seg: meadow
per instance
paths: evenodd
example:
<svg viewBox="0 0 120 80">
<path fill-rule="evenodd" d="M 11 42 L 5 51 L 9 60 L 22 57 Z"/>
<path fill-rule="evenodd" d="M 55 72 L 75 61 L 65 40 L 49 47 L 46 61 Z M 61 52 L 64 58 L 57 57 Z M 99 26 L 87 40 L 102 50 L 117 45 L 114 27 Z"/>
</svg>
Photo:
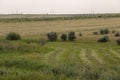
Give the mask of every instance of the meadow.
<svg viewBox="0 0 120 80">
<path fill-rule="evenodd" d="M 64 20 L 52 20 L 48 21 L 44 20 L 40 21 L 20 21 L 22 22 L 16 21 L 0 21 L 0 80 L 120 80 L 120 46 L 116 44 L 116 39 L 120 38 L 119 37 L 115 37 L 111 30 L 114 30 L 120 32 L 120 19 L 119 17 L 107 18 L 103 18 L 99 17 L 101 18 L 94 18 L 78 19 L 68 20 L 70 19 Z M 93 32 L 98 31 L 103 28 L 107 28 L 110 30 L 110 34 L 107 35 L 110 37 L 110 41 L 106 43 L 98 43 L 96 40 L 104 35 L 97 34 L 99 35 L 93 35 Z M 76 38 L 77 37 L 74 41 L 62 41 L 59 36 L 63 33 L 68 33 L 73 30 L 76 34 Z M 17 41 L 11 41 L 5 40 L 6 35 L 10 32 L 14 32 L 19 33 L 22 37 L 22 39 Z M 52 42 L 47 40 L 46 34 L 53 31 L 58 33 L 58 40 Z M 45 45 L 41 45 L 40 39 L 44 39 L 46 41 Z M 83 36 L 79 36 L 79 32 L 83 34 Z M 9 18 L 12 19 L 14 18 Z"/>
</svg>

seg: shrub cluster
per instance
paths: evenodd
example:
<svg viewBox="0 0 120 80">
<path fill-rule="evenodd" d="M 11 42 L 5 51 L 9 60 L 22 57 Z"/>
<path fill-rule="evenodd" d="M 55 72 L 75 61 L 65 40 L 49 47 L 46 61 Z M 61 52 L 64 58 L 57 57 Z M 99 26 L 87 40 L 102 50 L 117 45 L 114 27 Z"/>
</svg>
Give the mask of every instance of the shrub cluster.
<svg viewBox="0 0 120 80">
<path fill-rule="evenodd" d="M 98 39 L 97 41 L 100 42 L 104 43 L 109 41 L 109 37 L 107 36 L 103 36 L 103 37 Z"/>
<path fill-rule="evenodd" d="M 13 41 L 14 40 L 20 40 L 21 38 L 22 37 L 18 34 L 14 32 L 10 32 L 7 36 L 6 39 L 9 40 Z"/>
<path fill-rule="evenodd" d="M 107 29 L 102 29 L 100 30 L 100 34 L 104 35 L 105 34 L 109 34 L 110 31 L 106 28 Z"/>
<path fill-rule="evenodd" d="M 57 33 L 55 32 L 50 32 L 52 33 L 48 33 L 47 36 L 50 41 L 56 41 L 57 39 Z"/>
<path fill-rule="evenodd" d="M 63 33 L 60 38 L 64 41 L 68 40 L 73 41 L 75 38 L 76 40 L 75 32 L 70 32 L 68 35 Z M 58 36 L 56 32 L 50 32 L 52 33 L 48 33 L 47 36 L 48 40 L 52 41 L 56 41 L 57 40 L 57 36 Z"/>
</svg>

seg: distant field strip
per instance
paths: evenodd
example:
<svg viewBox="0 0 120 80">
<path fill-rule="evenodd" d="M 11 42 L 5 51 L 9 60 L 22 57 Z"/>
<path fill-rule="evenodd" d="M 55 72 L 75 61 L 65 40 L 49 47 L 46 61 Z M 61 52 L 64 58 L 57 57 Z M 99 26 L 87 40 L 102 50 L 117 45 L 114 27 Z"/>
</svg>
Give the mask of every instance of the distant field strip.
<svg viewBox="0 0 120 80">
<path fill-rule="evenodd" d="M 5 36 L 7 33 L 12 32 L 16 32 L 23 36 L 28 37 L 28 36 L 32 37 L 30 36 L 34 37 L 34 36 L 38 37 L 40 35 L 45 37 L 46 33 L 53 31 L 60 33 L 65 32 L 73 31 L 78 32 L 85 31 L 83 32 L 88 31 L 86 32 L 92 31 L 92 32 L 99 29 L 104 28 L 115 29 L 120 30 L 120 18 L 110 18 L 108 19 L 91 19 L 75 20 L 69 20 L 63 21 L 65 20 L 55 21 L 50 21 L 46 22 L 48 21 L 31 22 L 22 22 L 18 23 L 20 22 L 12 23 L 14 22 L 9 23 L 5 22 L 0 22 L 0 36 Z"/>
</svg>

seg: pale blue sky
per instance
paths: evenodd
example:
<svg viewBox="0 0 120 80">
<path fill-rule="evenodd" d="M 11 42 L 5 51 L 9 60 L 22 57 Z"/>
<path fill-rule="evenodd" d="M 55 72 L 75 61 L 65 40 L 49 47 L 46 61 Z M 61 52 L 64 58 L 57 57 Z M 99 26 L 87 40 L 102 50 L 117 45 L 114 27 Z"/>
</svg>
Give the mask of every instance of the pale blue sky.
<svg viewBox="0 0 120 80">
<path fill-rule="evenodd" d="M 88 13 L 93 13 L 91 12 L 98 13 L 120 13 L 120 0 L 0 0 L 0 14 L 5 14 L 3 13 L 9 14 L 14 13 L 18 13 L 35 14 L 44 14 L 49 13 L 53 14 L 51 13 L 64 14 L 71 14 Z"/>
</svg>

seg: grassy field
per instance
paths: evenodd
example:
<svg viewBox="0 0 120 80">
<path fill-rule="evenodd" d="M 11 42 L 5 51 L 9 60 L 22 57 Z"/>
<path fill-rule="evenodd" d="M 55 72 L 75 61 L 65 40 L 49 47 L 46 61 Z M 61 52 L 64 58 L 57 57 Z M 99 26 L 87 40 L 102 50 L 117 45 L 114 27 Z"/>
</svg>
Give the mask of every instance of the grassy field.
<svg viewBox="0 0 120 80">
<path fill-rule="evenodd" d="M 99 19 L 93 18 L 95 19 L 89 19 L 67 20 L 44 21 L 20 22 L 0 22 L 0 75 L 0 80 L 120 80 L 120 47 L 115 41 L 116 39 L 112 33 L 109 34 L 110 38 L 110 41 L 106 43 L 98 43 L 96 40 L 103 35 L 93 35 L 93 32 L 103 28 L 107 28 L 111 31 L 113 30 L 120 31 L 120 18 L 111 18 L 105 19 L 101 18 Z M 47 41 L 46 45 L 41 45 L 40 42 L 40 38 L 45 38 L 46 40 L 46 34 L 52 31 L 56 31 L 59 35 L 64 32 L 67 33 L 71 31 L 75 31 L 76 33 L 77 39 L 74 41 L 68 41 L 64 42 L 59 39 L 58 41 L 54 42 Z M 16 32 L 22 35 L 22 40 L 18 41 L 9 41 L 5 40 L 5 36 L 10 32 Z M 77 35 L 82 31 L 83 35 L 82 37 L 81 37 Z"/>
</svg>

